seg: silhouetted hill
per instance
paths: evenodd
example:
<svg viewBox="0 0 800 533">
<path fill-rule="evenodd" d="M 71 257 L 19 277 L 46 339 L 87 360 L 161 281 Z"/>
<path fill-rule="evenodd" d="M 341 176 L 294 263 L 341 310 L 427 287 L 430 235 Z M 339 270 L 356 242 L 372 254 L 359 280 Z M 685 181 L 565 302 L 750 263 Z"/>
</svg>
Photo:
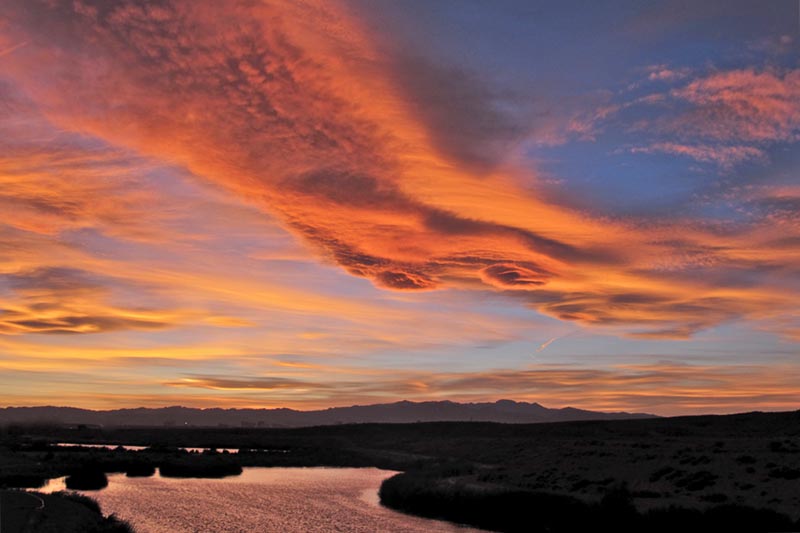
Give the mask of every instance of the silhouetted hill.
<svg viewBox="0 0 800 533">
<path fill-rule="evenodd" d="M 402 401 L 394 403 L 332 408 L 322 410 L 304 411 L 283 408 L 275 409 L 200 409 L 181 407 L 121 409 L 117 410 L 97 411 L 65 407 L 9 407 L 0 409 L 0 424 L 23 423 L 51 423 L 77 425 L 125 426 L 215 426 L 296 427 L 350 423 L 400 423 L 454 421 L 525 423 L 643 418 L 651 418 L 656 415 L 623 412 L 611 413 L 599 412 L 570 408 L 552 409 L 533 403 L 500 400 L 493 403 L 459 403 L 447 401 L 416 402 Z"/>
</svg>

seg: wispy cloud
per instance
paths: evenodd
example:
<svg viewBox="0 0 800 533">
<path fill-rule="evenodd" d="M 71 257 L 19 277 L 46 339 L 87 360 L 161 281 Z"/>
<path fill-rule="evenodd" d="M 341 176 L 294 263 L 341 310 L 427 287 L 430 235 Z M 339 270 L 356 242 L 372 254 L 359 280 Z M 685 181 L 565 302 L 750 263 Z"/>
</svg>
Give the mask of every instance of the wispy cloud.
<svg viewBox="0 0 800 533">
<path fill-rule="evenodd" d="M 592 368 L 575 365 L 533 365 L 517 370 L 490 370 L 471 372 L 418 372 L 401 369 L 346 368 L 340 364 L 300 369 L 273 367 L 272 373 L 262 371 L 245 376 L 233 370 L 224 374 L 191 372 L 196 361 L 161 363 L 173 366 L 178 376 L 169 380 L 155 380 L 143 374 L 140 366 L 117 365 L 118 372 L 101 377 L 94 372 L 81 372 L 74 364 L 64 368 L 19 369 L 0 360 L 0 381 L 8 401 L 15 404 L 46 405 L 53 399 L 36 391 L 55 387 L 62 391 L 61 401 L 96 408 L 110 408 L 132 405 L 162 406 L 166 405 L 256 407 L 285 406 L 302 409 L 393 401 L 400 397 L 417 401 L 444 399 L 469 402 L 491 401 L 500 398 L 539 402 L 549 407 L 573 407 L 593 410 L 649 412 L 664 415 L 794 409 L 800 400 L 796 385 L 800 370 L 793 364 L 681 364 L 668 362 L 644 364 L 622 364 Z"/>
<path fill-rule="evenodd" d="M 647 67 L 647 79 L 650 81 L 665 82 L 674 82 L 685 78 L 689 76 L 691 72 L 691 69 L 685 68 L 677 68 L 664 64 L 658 64 Z"/>
<path fill-rule="evenodd" d="M 671 142 L 658 142 L 645 147 L 635 147 L 631 149 L 631 153 L 661 153 L 672 154 L 687 157 L 701 162 L 717 164 L 721 167 L 729 169 L 745 161 L 764 160 L 767 156 L 762 149 L 752 146 L 741 145 L 733 146 L 696 145 Z"/>
<path fill-rule="evenodd" d="M 394 377 L 372 376 L 367 379 L 351 376 L 336 380 L 317 381 L 290 379 L 272 376 L 261 378 L 194 376 L 165 384 L 169 387 L 221 390 L 235 394 L 241 392 L 258 393 L 273 401 L 289 401 L 296 393 L 306 394 L 315 398 L 309 405 L 332 403 L 345 406 L 347 402 L 400 397 L 421 400 L 434 400 L 440 397 L 465 401 L 485 401 L 490 398 L 505 397 L 538 401 L 552 407 L 570 406 L 588 409 L 642 411 L 664 414 L 680 414 L 700 412 L 731 412 L 754 409 L 791 409 L 800 398 L 793 384 L 799 370 L 793 366 L 734 365 L 724 366 L 662 363 L 655 364 L 623 365 L 602 369 L 552 365 L 538 365 L 522 370 L 467 373 L 449 373 L 418 375 L 406 372 L 394 373 Z"/>
<path fill-rule="evenodd" d="M 0 58 L 4 56 L 8 55 L 23 47 L 27 45 L 29 43 L 26 41 L 19 43 L 10 47 L 4 49 L 0 49 Z"/>
<path fill-rule="evenodd" d="M 675 119 L 671 127 L 677 131 L 728 142 L 794 142 L 800 138 L 800 70 L 773 70 L 739 69 L 715 72 L 692 81 L 685 86 L 672 91 L 673 96 L 693 105 L 689 111 Z"/>
</svg>

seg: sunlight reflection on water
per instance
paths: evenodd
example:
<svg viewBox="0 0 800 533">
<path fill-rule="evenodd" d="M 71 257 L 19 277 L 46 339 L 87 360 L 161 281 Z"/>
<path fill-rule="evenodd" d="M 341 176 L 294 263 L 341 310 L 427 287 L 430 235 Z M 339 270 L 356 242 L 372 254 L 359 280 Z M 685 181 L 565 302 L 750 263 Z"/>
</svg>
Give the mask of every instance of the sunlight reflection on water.
<svg viewBox="0 0 800 533">
<path fill-rule="evenodd" d="M 335 531 L 345 533 L 420 533 L 433 531 L 467 533 L 478 530 L 401 514 L 379 505 L 377 493 L 381 482 L 396 472 L 371 468 L 246 468 L 242 475 L 218 479 L 187 479 L 163 478 L 158 475 L 148 478 L 128 478 L 123 474 L 109 474 L 109 487 L 100 491 L 85 492 L 100 503 L 105 514 L 114 514 L 130 522 L 138 533 L 253 532 L 316 533 Z M 53 480 L 41 491 L 64 490 L 62 478 Z"/>
</svg>

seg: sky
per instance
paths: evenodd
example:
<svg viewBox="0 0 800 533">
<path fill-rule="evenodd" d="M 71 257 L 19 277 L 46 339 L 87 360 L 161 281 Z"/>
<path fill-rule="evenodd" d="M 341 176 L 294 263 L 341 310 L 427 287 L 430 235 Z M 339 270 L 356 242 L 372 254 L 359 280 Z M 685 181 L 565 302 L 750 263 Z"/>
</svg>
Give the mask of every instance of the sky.
<svg viewBox="0 0 800 533">
<path fill-rule="evenodd" d="M 505 398 L 562 407 L 672 415 L 800 409 L 800 5 L 794 0 L 533 1 L 415 0 L 230 0 L 4 0 L 0 4 L 0 405 L 66 405 L 98 409 L 140 406 L 250 407 L 310 409 L 405 400 L 492 401 Z"/>
</svg>

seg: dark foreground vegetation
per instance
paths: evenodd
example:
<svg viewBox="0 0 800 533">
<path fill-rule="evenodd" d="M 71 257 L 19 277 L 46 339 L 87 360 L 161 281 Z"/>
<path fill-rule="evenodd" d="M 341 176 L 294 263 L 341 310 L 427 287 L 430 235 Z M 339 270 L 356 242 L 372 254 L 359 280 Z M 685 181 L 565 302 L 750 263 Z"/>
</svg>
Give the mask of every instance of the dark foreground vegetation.
<svg viewBox="0 0 800 533">
<path fill-rule="evenodd" d="M 157 467 L 164 476 L 216 477 L 239 474 L 244 466 L 370 466 L 405 472 L 384 482 L 380 496 L 385 505 L 406 512 L 507 532 L 526 531 L 800 531 L 800 412 L 636 420 L 517 425 L 480 423 L 366 424 L 289 429 L 227 428 L 97 428 L 40 425 L 0 429 L 0 487 L 36 487 L 51 477 L 113 473 L 150 476 Z M 55 447 L 60 442 L 112 445 L 108 449 Z M 113 447 L 118 444 L 145 446 L 140 452 Z M 200 454 L 180 449 L 189 446 L 213 449 Z M 222 448 L 239 448 L 239 453 L 213 451 Z M 95 485 L 102 485 L 103 478 L 94 475 Z"/>
<path fill-rule="evenodd" d="M 677 531 L 707 532 L 718 531 L 749 533 L 761 531 L 784 532 L 800 530 L 800 523 L 777 511 L 732 504 L 712 506 L 705 509 L 672 506 L 644 511 L 637 510 L 633 496 L 625 486 L 611 487 L 599 502 L 588 502 L 572 496 L 503 487 L 489 487 L 453 482 L 452 477 L 418 473 L 401 473 L 385 481 L 380 488 L 380 499 L 384 505 L 406 513 L 470 525 L 489 530 L 512 533 L 609 531 L 618 532 L 656 532 L 673 533 Z"/>
<path fill-rule="evenodd" d="M 0 530 L 4 533 L 16 533 L 20 532 L 33 533 L 134 533 L 133 529 L 126 523 L 113 516 L 104 517 L 96 500 L 71 492 L 63 492 L 50 494 L 32 493 L 16 490 L 0 490 L 0 506 L 2 510 L 0 517 Z"/>
</svg>

